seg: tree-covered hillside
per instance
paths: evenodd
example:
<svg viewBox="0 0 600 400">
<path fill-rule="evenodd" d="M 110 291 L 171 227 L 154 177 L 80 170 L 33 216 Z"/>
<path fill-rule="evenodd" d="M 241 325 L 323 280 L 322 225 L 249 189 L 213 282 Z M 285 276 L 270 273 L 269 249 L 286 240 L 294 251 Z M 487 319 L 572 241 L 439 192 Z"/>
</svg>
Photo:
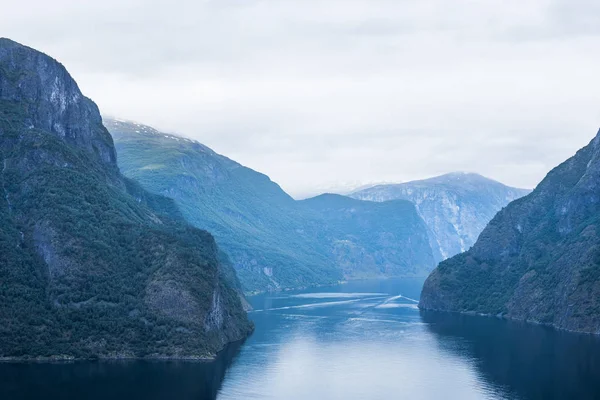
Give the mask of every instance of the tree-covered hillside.
<svg viewBox="0 0 600 400">
<path fill-rule="evenodd" d="M 426 281 L 421 298 L 420 308 L 494 314 L 501 314 L 512 318 L 550 324 L 563 329 L 600 333 L 600 200 L 600 136 L 596 136 L 589 145 L 580 150 L 577 154 L 551 171 L 531 194 L 513 202 L 497 214 L 485 229 L 471 250 L 441 263 Z"/>
<path fill-rule="evenodd" d="M 83 95 L 64 67 L 46 55 L 6 39 L 0 39 L 0 155 L 1 159 L 0 238 L 0 357 L 210 357 L 229 341 L 241 339 L 252 329 L 235 288 L 237 284 L 228 264 L 220 262 L 218 249 L 210 234 L 185 223 L 173 201 L 147 192 L 136 183 L 121 176 L 116 165 L 116 154 L 111 136 L 103 126 L 97 106 Z"/>
</svg>

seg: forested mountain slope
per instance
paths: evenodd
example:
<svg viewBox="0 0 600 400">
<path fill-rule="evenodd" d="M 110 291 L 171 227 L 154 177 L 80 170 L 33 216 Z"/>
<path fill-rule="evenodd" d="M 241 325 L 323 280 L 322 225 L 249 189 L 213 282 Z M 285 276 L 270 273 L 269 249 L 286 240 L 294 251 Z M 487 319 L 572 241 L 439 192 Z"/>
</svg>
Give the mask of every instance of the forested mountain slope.
<svg viewBox="0 0 600 400">
<path fill-rule="evenodd" d="M 211 357 L 228 342 L 242 338 L 252 329 L 240 301 L 235 276 L 219 251 L 211 235 L 185 223 L 173 201 L 150 193 L 119 173 L 113 140 L 103 125 L 97 106 L 81 94 L 77 85 L 62 65 L 46 55 L 7 39 L 0 39 L 0 146 L 2 195 L 0 199 L 0 357 Z"/>
<path fill-rule="evenodd" d="M 441 263 L 426 281 L 421 298 L 420 308 L 492 314 L 501 314 L 511 318 L 549 324 L 562 329 L 586 332 L 600 333 L 600 136 L 596 136 L 589 145 L 580 150 L 571 158 L 552 170 L 531 194 L 511 203 L 494 217 L 471 250 Z"/>
</svg>

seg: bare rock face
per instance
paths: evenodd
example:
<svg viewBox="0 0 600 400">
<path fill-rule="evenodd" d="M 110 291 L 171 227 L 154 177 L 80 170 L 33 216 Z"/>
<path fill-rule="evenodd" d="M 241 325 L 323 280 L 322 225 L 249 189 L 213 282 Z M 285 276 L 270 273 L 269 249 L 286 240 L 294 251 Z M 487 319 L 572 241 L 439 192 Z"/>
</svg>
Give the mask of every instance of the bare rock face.
<svg viewBox="0 0 600 400">
<path fill-rule="evenodd" d="M 412 202 L 427 225 L 429 233 L 431 246 L 437 261 L 446 259 L 469 249 L 475 242 L 481 232 L 496 213 L 510 202 L 529 193 L 529 190 L 513 188 L 476 174 L 457 172 L 429 179 L 398 184 L 379 185 L 361 190 L 350 195 L 354 198 L 378 202 L 396 199 L 404 199 Z"/>
<path fill-rule="evenodd" d="M 136 183 L 123 177 L 117 168 L 115 150 L 111 136 L 104 127 L 96 105 L 84 96 L 63 66 L 48 56 L 6 39 L 0 39 L 0 224 L 0 358 L 181 357 L 210 358 L 227 343 L 244 338 L 252 329 L 240 297 L 239 283 L 233 269 L 227 264 L 210 233 L 185 224 L 172 200 L 147 192 Z"/>
<path fill-rule="evenodd" d="M 27 107 L 27 117 L 22 121 L 27 128 L 34 128 L 50 132 L 70 144 L 86 150 L 94 157 L 111 166 L 116 167 L 116 154 L 111 136 L 103 126 L 97 106 L 89 99 L 82 95 L 76 83 L 61 64 L 46 55 L 7 39 L 0 37 L 0 98 L 5 101 L 11 101 L 20 103 Z"/>
<path fill-rule="evenodd" d="M 600 140 L 597 136 L 574 156 L 551 171 L 531 194 L 513 202 L 497 214 L 484 230 L 471 250 L 441 263 L 426 281 L 421 298 L 420 308 L 503 315 L 511 318 L 552 325 L 562 329 L 594 333 L 600 333 Z"/>
</svg>

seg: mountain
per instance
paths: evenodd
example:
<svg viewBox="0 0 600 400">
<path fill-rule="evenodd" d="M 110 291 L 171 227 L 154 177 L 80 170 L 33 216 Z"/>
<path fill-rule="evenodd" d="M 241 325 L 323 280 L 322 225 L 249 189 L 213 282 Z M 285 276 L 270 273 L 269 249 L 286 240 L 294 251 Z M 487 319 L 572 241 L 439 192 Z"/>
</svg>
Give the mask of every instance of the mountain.
<svg viewBox="0 0 600 400">
<path fill-rule="evenodd" d="M 509 318 L 553 325 L 558 328 L 600 334 L 600 133 L 590 144 L 579 151 L 574 156 L 551 171 L 531 194 L 511 203 L 494 217 L 471 250 L 441 263 L 426 281 L 421 298 L 420 308 L 426 309 L 503 315 Z"/>
<path fill-rule="evenodd" d="M 188 225 L 172 200 L 150 193 L 120 174 L 112 138 L 103 125 L 97 106 L 81 93 L 76 83 L 62 65 L 46 55 L 7 39 L 0 39 L 0 152 L 1 162 L 0 236 L 0 358 L 48 358 L 211 357 L 227 343 L 245 337 L 252 328 L 239 297 L 239 285 L 230 264 L 209 233 Z"/>
<path fill-rule="evenodd" d="M 319 213 L 323 228 L 320 242 L 327 243 L 330 248 L 329 252 L 334 256 L 335 264 L 341 269 L 345 279 L 353 279 L 396 276 L 427 276 L 435 263 L 429 243 L 426 226 L 417 213 L 413 204 L 403 200 L 388 201 L 379 203 L 358 200 L 335 194 L 324 194 L 301 202 L 301 204 Z"/>
<path fill-rule="evenodd" d="M 361 181 L 341 181 L 343 182 L 316 184 L 309 189 L 293 193 L 292 196 L 298 200 L 303 200 L 317 196 L 322 194 L 333 193 L 347 196 L 352 193 L 378 185 L 390 183 L 388 182 L 368 183 L 366 184 Z"/>
<path fill-rule="evenodd" d="M 241 280 L 247 292 L 320 284 L 335 283 L 342 279 L 342 275 L 329 261 L 327 255 L 319 251 L 320 247 L 312 233 L 317 228 L 309 222 L 315 219 L 297 207 L 296 202 L 266 176 L 243 166 L 217 153 L 197 142 L 170 134 L 165 134 L 139 124 L 107 119 L 105 123 L 114 137 L 119 157 L 119 166 L 125 175 L 139 182 L 148 190 L 174 199 L 188 222 L 214 233 L 221 247 L 231 256 Z"/>
<path fill-rule="evenodd" d="M 173 198 L 189 222 L 214 234 L 220 246 L 230 255 L 245 291 L 250 292 L 328 284 L 358 277 L 377 277 L 389 273 L 413 276 L 417 270 L 424 277 L 435 265 L 426 244 L 419 242 L 423 237 L 423 225 L 416 222 L 419 218 L 413 206 L 397 203 L 383 207 L 375 203 L 346 200 L 360 205 L 360 219 L 346 221 L 325 215 L 318 200 L 295 201 L 266 176 L 214 152 L 198 142 L 171 134 L 162 133 L 150 127 L 130 122 L 106 119 L 105 123 L 115 139 L 121 171 L 127 176 L 141 183 L 146 190 Z M 358 229 L 359 224 L 375 226 L 375 222 L 387 218 L 395 206 L 399 213 L 398 218 L 391 218 L 384 228 L 390 230 L 387 240 L 382 228 L 378 230 L 380 245 L 375 247 L 375 238 L 371 232 Z M 408 229 L 413 229 L 415 249 L 422 249 L 425 253 L 416 255 L 413 248 L 405 244 Z M 340 212 L 344 215 L 349 214 L 342 208 Z M 400 243 L 392 242 L 401 237 Z"/>
<path fill-rule="evenodd" d="M 477 174 L 457 172 L 428 179 L 398 184 L 379 185 L 352 193 L 349 197 L 372 201 L 384 201 L 396 199 L 404 199 L 414 203 L 419 213 L 427 225 L 430 233 L 430 240 L 437 262 L 469 249 L 475 242 L 481 232 L 496 213 L 510 202 L 529 193 L 529 190 L 513 188 Z"/>
</svg>

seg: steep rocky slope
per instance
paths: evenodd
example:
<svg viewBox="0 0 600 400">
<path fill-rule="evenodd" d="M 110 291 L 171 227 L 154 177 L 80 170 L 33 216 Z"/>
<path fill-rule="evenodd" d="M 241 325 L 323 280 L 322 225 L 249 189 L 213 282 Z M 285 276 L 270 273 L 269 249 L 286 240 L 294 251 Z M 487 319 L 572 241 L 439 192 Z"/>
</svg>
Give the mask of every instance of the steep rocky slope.
<svg viewBox="0 0 600 400">
<path fill-rule="evenodd" d="M 257 291 L 333 283 L 344 279 L 421 274 L 425 276 L 435 265 L 427 242 L 421 243 L 424 227 L 412 206 L 400 202 L 384 206 L 345 198 L 347 202 L 360 205 L 354 219 L 346 219 L 353 207 L 339 209 L 338 219 L 320 209 L 321 200 L 295 201 L 266 176 L 243 166 L 213 151 L 200 143 L 171 134 L 166 134 L 144 125 L 124 121 L 106 120 L 106 124 L 114 137 L 119 156 L 119 166 L 125 175 L 138 181 L 149 191 L 173 198 L 180 207 L 186 219 L 196 226 L 208 230 L 214 234 L 219 244 L 230 256 L 246 291 Z M 387 218 L 386 224 L 378 228 L 376 234 L 359 226 L 372 227 Z M 398 216 L 388 219 L 392 210 L 398 210 Z"/>
<path fill-rule="evenodd" d="M 477 174 L 457 172 L 423 180 L 397 184 L 379 185 L 351 193 L 351 197 L 364 200 L 375 201 L 384 201 L 396 199 L 408 200 L 414 203 L 419 213 L 427 225 L 430 233 L 431 246 L 438 262 L 467 250 L 474 244 L 482 230 L 498 211 L 512 201 L 527 194 L 529 190 L 513 188 Z"/>
<path fill-rule="evenodd" d="M 236 290 L 237 282 L 228 263 L 224 262 L 211 235 L 186 224 L 172 200 L 149 193 L 119 173 L 112 138 L 103 125 L 96 105 L 83 95 L 64 67 L 48 56 L 7 39 L 0 39 L 0 181 L 2 192 L 0 199 L 0 357 L 211 357 L 228 342 L 243 338 L 251 328 Z"/>
<path fill-rule="evenodd" d="M 427 280 L 422 293 L 420 307 L 426 309 L 494 314 L 501 314 L 511 318 L 549 324 L 562 329 L 600 333 L 600 234 L 599 230 L 600 212 L 600 137 L 598 136 L 574 156 L 551 171 L 531 194 L 514 202 L 498 213 L 485 229 L 472 249 L 440 264 Z"/>
</svg>

